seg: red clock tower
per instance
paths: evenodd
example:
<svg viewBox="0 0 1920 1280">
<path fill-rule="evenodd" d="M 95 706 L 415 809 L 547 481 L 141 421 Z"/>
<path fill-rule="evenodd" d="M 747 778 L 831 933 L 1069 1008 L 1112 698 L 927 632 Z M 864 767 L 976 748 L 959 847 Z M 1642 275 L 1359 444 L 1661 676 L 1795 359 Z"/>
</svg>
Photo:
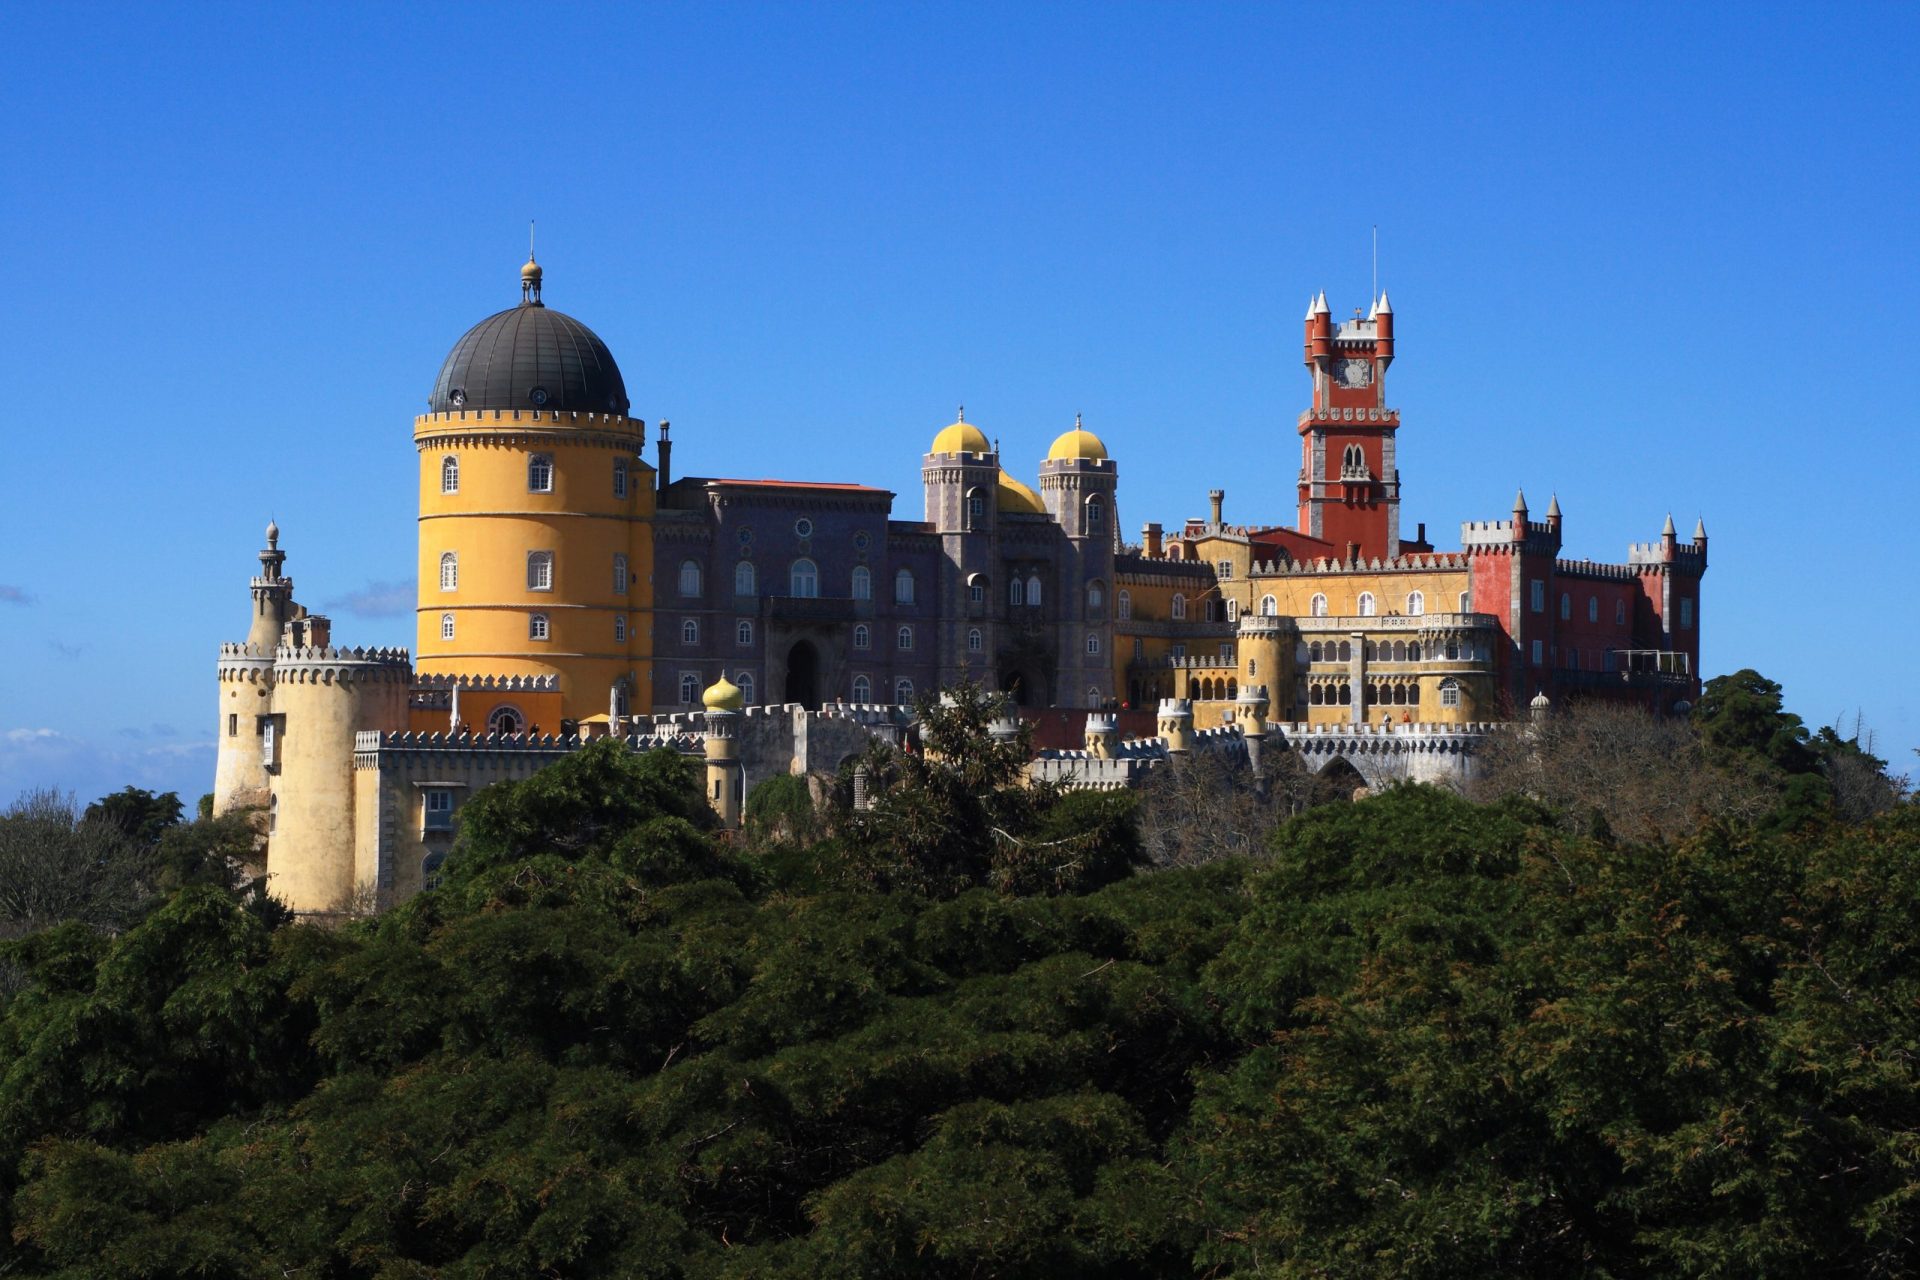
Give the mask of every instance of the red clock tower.
<svg viewBox="0 0 1920 1280">
<path fill-rule="evenodd" d="M 1393 314 L 1384 291 L 1364 318 L 1335 323 L 1323 291 L 1311 304 L 1305 318 L 1305 362 L 1313 378 L 1312 405 L 1297 420 L 1303 453 L 1299 482 L 1299 532 L 1328 545 L 1333 556 L 1387 557 L 1400 553 L 1399 486 L 1395 446 L 1398 412 L 1386 406 L 1384 381 L 1394 355 Z"/>
</svg>

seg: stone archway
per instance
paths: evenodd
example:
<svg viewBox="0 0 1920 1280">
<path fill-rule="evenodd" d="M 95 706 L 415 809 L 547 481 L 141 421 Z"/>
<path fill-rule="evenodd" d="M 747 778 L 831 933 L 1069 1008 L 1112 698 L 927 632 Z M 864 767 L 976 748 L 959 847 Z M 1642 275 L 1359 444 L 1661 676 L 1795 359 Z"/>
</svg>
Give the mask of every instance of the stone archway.
<svg viewBox="0 0 1920 1280">
<path fill-rule="evenodd" d="M 818 651 L 810 641 L 800 640 L 793 644 L 787 655 L 785 681 L 782 702 L 797 703 L 809 710 L 818 710 L 820 705 L 820 660 Z"/>
<path fill-rule="evenodd" d="M 1344 756 L 1334 756 L 1314 772 L 1312 804 L 1353 800 L 1370 787 L 1369 781 L 1355 765 Z"/>
</svg>

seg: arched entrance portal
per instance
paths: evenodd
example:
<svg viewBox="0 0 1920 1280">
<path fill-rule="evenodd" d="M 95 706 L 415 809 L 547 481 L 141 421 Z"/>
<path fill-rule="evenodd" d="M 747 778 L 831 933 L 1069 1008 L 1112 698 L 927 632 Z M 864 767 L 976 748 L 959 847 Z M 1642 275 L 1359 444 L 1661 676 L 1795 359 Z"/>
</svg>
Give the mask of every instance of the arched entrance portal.
<svg viewBox="0 0 1920 1280">
<path fill-rule="evenodd" d="M 1354 765 L 1343 756 L 1338 756 L 1327 763 L 1314 775 L 1311 804 L 1319 804 L 1352 800 L 1366 791 L 1368 786 L 1365 778 Z"/>
<path fill-rule="evenodd" d="M 1032 705 L 1032 689 L 1020 670 L 1011 670 L 1002 674 L 1000 685 L 1002 692 L 1009 694 L 1013 703 L 1018 706 L 1025 707 Z"/>
<path fill-rule="evenodd" d="M 783 702 L 798 703 L 809 710 L 817 710 L 820 704 L 819 689 L 819 655 L 812 643 L 802 640 L 793 645 L 787 656 L 785 685 Z"/>
</svg>

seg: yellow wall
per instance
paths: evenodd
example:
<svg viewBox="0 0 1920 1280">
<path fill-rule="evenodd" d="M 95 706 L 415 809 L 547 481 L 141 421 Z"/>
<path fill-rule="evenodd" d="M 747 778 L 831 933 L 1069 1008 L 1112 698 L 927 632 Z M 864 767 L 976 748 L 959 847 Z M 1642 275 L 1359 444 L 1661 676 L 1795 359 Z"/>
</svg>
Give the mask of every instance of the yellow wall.
<svg viewBox="0 0 1920 1280">
<path fill-rule="evenodd" d="M 419 591 L 416 656 L 422 674 L 556 675 L 560 683 L 560 716 L 577 719 L 606 711 L 610 686 L 624 678 L 631 684 L 629 711 L 641 715 L 651 710 L 653 470 L 638 458 L 642 424 L 619 415 L 488 412 L 426 415 L 416 420 L 415 437 L 420 456 Z M 553 552 L 553 588 L 542 592 L 528 589 L 528 553 Z M 551 492 L 528 491 L 528 461 L 536 452 L 551 455 L 554 466 Z M 458 553 L 457 589 L 440 590 L 442 553 Z M 443 493 L 443 459 L 459 459 L 458 492 Z M 614 496 L 614 463 L 623 457 L 628 470 L 627 497 Z M 628 584 L 624 596 L 615 591 L 615 555 L 627 556 Z M 548 639 L 531 639 L 529 621 L 534 612 L 548 616 Z M 485 723 L 479 707 L 469 710 L 463 694 L 463 720 L 477 728 Z M 442 614 L 454 616 L 454 640 L 442 640 Z M 617 641 L 615 619 L 626 618 L 626 640 Z M 558 731 L 557 716 L 541 730 Z"/>
</svg>

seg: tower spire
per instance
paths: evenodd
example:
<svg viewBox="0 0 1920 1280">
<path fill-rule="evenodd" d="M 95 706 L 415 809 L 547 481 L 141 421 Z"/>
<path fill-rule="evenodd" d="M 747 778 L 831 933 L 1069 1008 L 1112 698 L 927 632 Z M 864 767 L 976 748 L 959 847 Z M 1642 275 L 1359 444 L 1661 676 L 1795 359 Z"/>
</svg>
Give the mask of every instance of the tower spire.
<svg viewBox="0 0 1920 1280">
<path fill-rule="evenodd" d="M 535 223 L 530 219 L 529 230 L 529 256 L 520 273 L 523 295 L 522 306 L 542 306 L 541 289 L 543 274 L 542 268 L 537 264 L 534 251 Z"/>
</svg>

